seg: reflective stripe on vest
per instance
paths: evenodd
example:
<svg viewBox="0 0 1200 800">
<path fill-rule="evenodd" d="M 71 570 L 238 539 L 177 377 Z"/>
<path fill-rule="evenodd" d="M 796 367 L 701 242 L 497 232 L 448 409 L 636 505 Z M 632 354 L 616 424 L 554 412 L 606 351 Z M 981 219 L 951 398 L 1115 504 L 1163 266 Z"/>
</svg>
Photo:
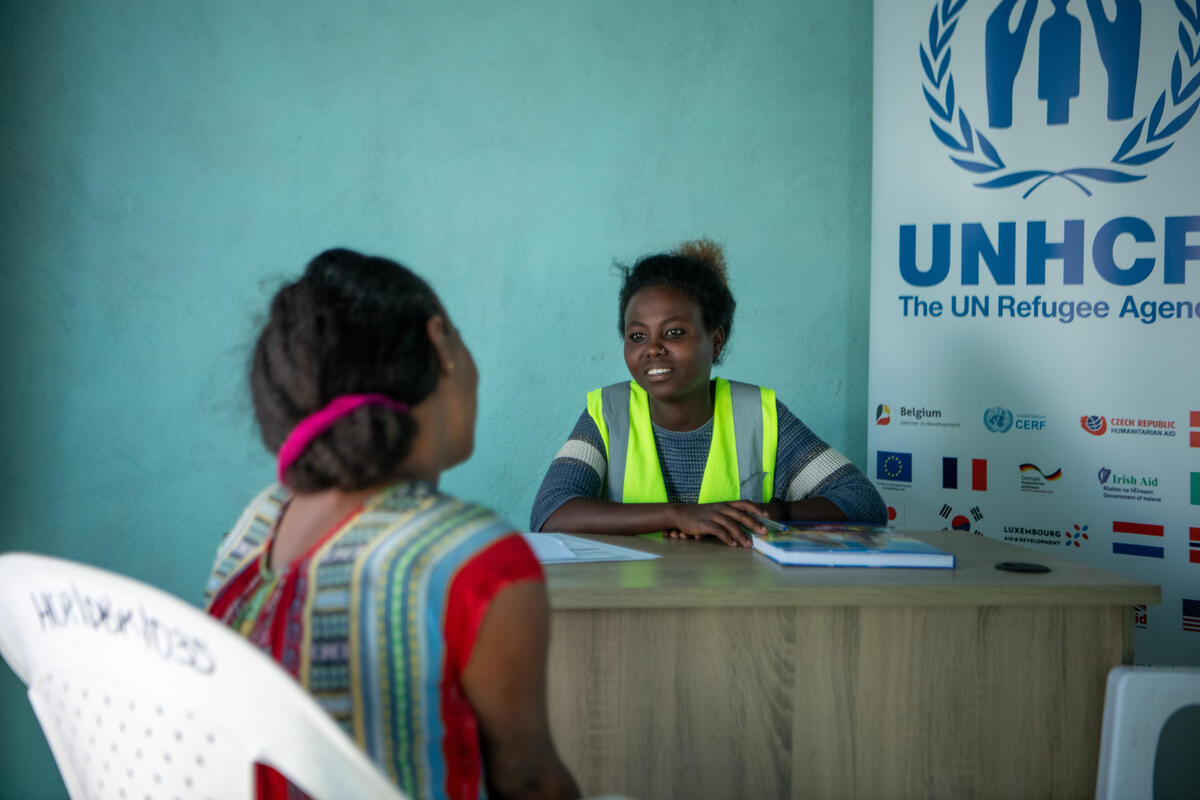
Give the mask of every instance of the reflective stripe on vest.
<svg viewBox="0 0 1200 800">
<path fill-rule="evenodd" d="M 745 499 L 757 502 L 769 502 L 773 495 L 773 481 L 778 439 L 778 425 L 774 390 L 716 377 L 712 438 L 701 484 L 699 503 Z M 604 445 L 607 464 L 606 478 L 608 499 L 619 502 L 667 502 L 667 495 L 655 445 L 647 392 L 634 382 L 624 382 L 588 392 L 587 410 L 599 430 Z"/>
</svg>

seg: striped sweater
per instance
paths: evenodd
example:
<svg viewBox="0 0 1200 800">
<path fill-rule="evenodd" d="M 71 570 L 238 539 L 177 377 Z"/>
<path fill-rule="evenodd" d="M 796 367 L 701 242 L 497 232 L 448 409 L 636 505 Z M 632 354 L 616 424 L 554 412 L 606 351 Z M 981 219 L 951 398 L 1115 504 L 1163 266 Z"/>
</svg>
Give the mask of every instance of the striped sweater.
<svg viewBox="0 0 1200 800">
<path fill-rule="evenodd" d="M 812 497 L 824 497 L 840 508 L 851 521 L 874 524 L 886 523 L 886 505 L 870 480 L 843 455 L 820 439 L 782 403 L 777 401 L 778 437 L 775 478 L 775 498 L 790 502 Z M 564 503 L 576 497 L 604 498 L 607 467 L 604 444 L 595 423 L 585 409 L 573 431 L 550 465 L 535 499 L 531 514 L 530 531 L 540 531 L 548 518 Z M 713 424 L 711 420 L 694 431 L 676 432 L 654 425 L 653 430 L 658 458 L 670 502 L 698 503 L 701 483 L 711 441 Z"/>
</svg>

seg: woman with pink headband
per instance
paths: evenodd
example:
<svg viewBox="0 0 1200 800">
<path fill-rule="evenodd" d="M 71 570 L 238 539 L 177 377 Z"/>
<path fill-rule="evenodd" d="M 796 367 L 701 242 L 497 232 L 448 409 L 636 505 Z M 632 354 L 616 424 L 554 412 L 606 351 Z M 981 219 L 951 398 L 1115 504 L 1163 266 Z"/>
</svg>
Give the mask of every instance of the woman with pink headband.
<svg viewBox="0 0 1200 800">
<path fill-rule="evenodd" d="M 577 798 L 575 782 L 558 758 L 548 729 L 545 674 L 549 623 L 543 572 L 524 540 L 489 510 L 437 491 L 439 473 L 469 457 L 473 449 L 478 377 L 470 352 L 428 284 L 398 263 L 345 250 L 330 250 L 313 259 L 300 279 L 278 291 L 254 351 L 250 380 L 258 425 L 267 448 L 278 454 L 278 481 L 253 499 L 219 549 L 208 587 L 208 611 L 268 653 L 305 686 L 399 787 L 414 798 L 478 798 L 485 787 L 491 797 Z M 297 789 L 271 768 L 259 767 L 259 797 L 295 797 Z"/>
</svg>

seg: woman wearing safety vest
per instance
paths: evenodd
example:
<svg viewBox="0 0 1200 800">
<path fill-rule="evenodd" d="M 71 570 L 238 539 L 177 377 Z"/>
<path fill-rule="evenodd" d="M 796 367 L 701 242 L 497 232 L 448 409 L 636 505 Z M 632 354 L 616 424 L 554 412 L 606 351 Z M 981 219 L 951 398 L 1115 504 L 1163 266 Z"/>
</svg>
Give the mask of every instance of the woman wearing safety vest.
<svg viewBox="0 0 1200 800">
<path fill-rule="evenodd" d="M 684 244 L 671 253 L 647 256 L 626 272 L 619 299 L 619 329 L 623 335 L 625 362 L 634 380 L 593 390 L 571 435 L 552 462 L 533 505 L 530 530 L 624 534 L 662 533 L 673 538 L 716 537 L 730 546 L 751 546 L 746 529 L 766 533 L 756 514 L 772 519 L 844 520 L 880 524 L 886 520 L 886 506 L 869 480 L 848 460 L 817 437 L 766 388 L 710 376 L 731 333 L 735 303 L 727 284 L 722 250 L 705 239 Z"/>
</svg>

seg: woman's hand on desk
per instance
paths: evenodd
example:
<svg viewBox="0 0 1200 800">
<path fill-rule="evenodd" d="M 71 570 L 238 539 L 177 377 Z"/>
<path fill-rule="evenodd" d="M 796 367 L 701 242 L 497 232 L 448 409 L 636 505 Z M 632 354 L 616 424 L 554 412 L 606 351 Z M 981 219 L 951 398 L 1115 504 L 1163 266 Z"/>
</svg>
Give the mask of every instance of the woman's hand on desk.
<svg viewBox="0 0 1200 800">
<path fill-rule="evenodd" d="M 677 504 L 672 507 L 673 526 L 663 533 L 668 538 L 699 538 L 709 535 L 714 536 L 730 546 L 752 547 L 752 537 L 743 529 L 748 529 L 758 533 L 765 533 L 766 529 L 756 518 L 760 508 L 753 503 L 743 500 L 738 501 L 700 504 Z"/>
<path fill-rule="evenodd" d="M 567 501 L 548 517 L 540 529 L 544 531 L 631 535 L 664 531 L 667 538 L 698 538 L 714 536 L 730 546 L 752 547 L 751 535 L 746 531 L 765 534 L 765 527 L 754 517 L 760 510 L 756 504 L 744 500 L 702 504 L 666 503 L 622 503 L 592 498 L 576 497 Z"/>
</svg>

